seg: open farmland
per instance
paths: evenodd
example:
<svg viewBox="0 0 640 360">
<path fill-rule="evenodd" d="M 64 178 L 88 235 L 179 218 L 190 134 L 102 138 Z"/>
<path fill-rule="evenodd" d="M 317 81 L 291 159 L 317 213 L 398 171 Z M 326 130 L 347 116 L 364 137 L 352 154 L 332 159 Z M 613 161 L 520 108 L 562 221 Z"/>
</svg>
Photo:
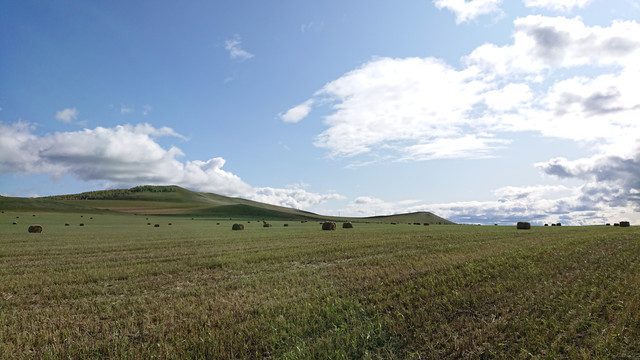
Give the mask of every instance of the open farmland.
<svg viewBox="0 0 640 360">
<path fill-rule="evenodd" d="M 41 213 L 6 211 L 0 215 L 0 358 L 269 358 L 640 358 L 640 227 L 534 227 L 530 230 L 492 226 L 427 226 L 354 223 L 354 228 L 322 232 L 319 222 L 271 221 L 273 226 L 265 229 L 258 220 L 242 220 L 246 230 L 232 231 L 233 220 L 215 218 L 96 213 Z M 29 224 L 41 224 L 45 230 L 40 234 L 26 233 Z"/>
</svg>

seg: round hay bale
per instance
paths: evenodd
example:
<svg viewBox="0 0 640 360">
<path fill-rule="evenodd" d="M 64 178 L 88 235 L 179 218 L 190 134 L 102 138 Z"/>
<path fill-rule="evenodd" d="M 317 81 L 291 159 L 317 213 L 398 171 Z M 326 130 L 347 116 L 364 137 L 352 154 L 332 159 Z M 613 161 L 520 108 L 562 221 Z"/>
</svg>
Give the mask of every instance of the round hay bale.
<svg viewBox="0 0 640 360">
<path fill-rule="evenodd" d="M 43 231 L 43 227 L 40 225 L 30 225 L 28 228 L 28 232 L 31 233 L 40 233 Z"/>
<path fill-rule="evenodd" d="M 337 226 L 335 222 L 329 221 L 327 221 L 322 223 L 322 230 L 336 230 Z"/>
<path fill-rule="evenodd" d="M 79 226 L 84 226 L 84 223 L 80 223 Z"/>
<path fill-rule="evenodd" d="M 618 227 L 621 225 L 618 223 L 614 223 L 614 227 Z"/>
<path fill-rule="evenodd" d="M 272 227 L 272 224 L 268 223 L 269 222 L 264 222 L 263 225 L 263 227 L 269 228 L 267 227 Z"/>
<path fill-rule="evenodd" d="M 169 226 L 173 225 L 171 224 L 173 223 L 168 223 Z"/>
<path fill-rule="evenodd" d="M 65 226 L 70 226 L 70 224 L 69 223 L 65 223 Z"/>
<path fill-rule="evenodd" d="M 620 227 L 630 227 L 630 222 L 628 221 L 622 221 L 618 224 L 620 224 Z"/>
<path fill-rule="evenodd" d="M 350 222 L 345 222 L 344 224 L 343 222 L 342 228 L 353 228 L 353 224 Z"/>
<path fill-rule="evenodd" d="M 232 230 L 244 230 L 244 225 L 242 224 L 237 223 L 232 225 Z"/>
<path fill-rule="evenodd" d="M 517 225 L 517 229 L 529 229 L 531 228 L 531 224 L 528 222 L 518 222 Z"/>
<path fill-rule="evenodd" d="M 431 224 L 427 223 L 424 223 L 424 226 L 428 226 Z M 497 225 L 497 224 L 496 223 L 496 225 Z"/>
<path fill-rule="evenodd" d="M 14 220 L 13 225 L 17 225 L 17 221 L 16 223 Z"/>
<path fill-rule="evenodd" d="M 159 224 L 155 224 L 154 227 L 160 227 L 160 225 Z"/>
<path fill-rule="evenodd" d="M 152 223 L 148 223 L 146 224 L 150 226 L 151 224 Z"/>
<path fill-rule="evenodd" d="M 557 223 L 556 226 L 562 226 L 562 224 L 561 223 Z"/>
<path fill-rule="evenodd" d="M 288 227 L 289 225 L 285 223 L 284 226 L 284 227 Z"/>
</svg>

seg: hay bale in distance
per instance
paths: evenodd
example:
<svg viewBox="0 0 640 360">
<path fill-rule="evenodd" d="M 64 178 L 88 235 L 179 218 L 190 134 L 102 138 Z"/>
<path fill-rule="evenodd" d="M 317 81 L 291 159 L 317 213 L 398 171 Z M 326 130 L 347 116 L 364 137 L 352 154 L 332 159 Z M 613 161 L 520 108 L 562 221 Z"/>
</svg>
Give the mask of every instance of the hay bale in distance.
<svg viewBox="0 0 640 360">
<path fill-rule="evenodd" d="M 288 227 L 289 226 L 286 222 L 284 225 L 284 227 Z"/>
<path fill-rule="evenodd" d="M 529 229 L 531 228 L 531 224 L 528 222 L 518 222 L 517 225 L 517 229 Z"/>
<path fill-rule="evenodd" d="M 622 221 L 619 223 L 620 227 L 630 227 L 630 222 L 628 221 Z"/>
<path fill-rule="evenodd" d="M 40 225 L 30 225 L 28 228 L 28 232 L 31 233 L 40 233 L 43 231 L 43 227 Z"/>
<path fill-rule="evenodd" d="M 155 224 L 154 227 L 159 227 L 160 225 L 159 224 Z"/>
<path fill-rule="evenodd" d="M 353 228 L 353 224 L 350 222 L 345 222 L 344 224 L 343 222 L 342 228 Z"/>
<path fill-rule="evenodd" d="M 336 230 L 337 226 L 335 222 L 329 221 L 327 221 L 322 223 L 322 230 Z"/>
<path fill-rule="evenodd" d="M 263 221 L 263 227 L 269 228 L 267 227 L 272 227 L 272 224 L 265 221 L 264 223 Z"/>
<path fill-rule="evenodd" d="M 84 226 L 84 223 L 80 223 L 79 226 Z"/>
<path fill-rule="evenodd" d="M 232 225 L 232 230 L 244 230 L 244 225 L 242 224 L 237 223 Z"/>
<path fill-rule="evenodd" d="M 621 225 L 618 223 L 614 223 L 614 227 L 618 227 Z"/>
<path fill-rule="evenodd" d="M 556 226 L 561 226 L 562 224 L 561 223 L 557 223 Z"/>
</svg>

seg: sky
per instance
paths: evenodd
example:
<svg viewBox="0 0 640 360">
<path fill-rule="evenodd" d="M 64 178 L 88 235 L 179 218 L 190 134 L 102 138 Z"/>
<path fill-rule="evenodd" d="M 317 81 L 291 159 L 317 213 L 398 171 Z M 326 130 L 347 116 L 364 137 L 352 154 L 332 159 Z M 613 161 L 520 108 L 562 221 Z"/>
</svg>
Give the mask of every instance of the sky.
<svg viewBox="0 0 640 360">
<path fill-rule="evenodd" d="M 458 223 L 509 224 L 520 221 L 574 225 L 593 225 L 623 221 L 640 222 L 640 0 L 552 0 L 260 1 L 0 1 L 0 195 L 26 197 L 55 195 L 149 184 L 181 186 L 192 190 L 233 196 L 335 216 L 369 216 L 428 211 Z"/>
</svg>

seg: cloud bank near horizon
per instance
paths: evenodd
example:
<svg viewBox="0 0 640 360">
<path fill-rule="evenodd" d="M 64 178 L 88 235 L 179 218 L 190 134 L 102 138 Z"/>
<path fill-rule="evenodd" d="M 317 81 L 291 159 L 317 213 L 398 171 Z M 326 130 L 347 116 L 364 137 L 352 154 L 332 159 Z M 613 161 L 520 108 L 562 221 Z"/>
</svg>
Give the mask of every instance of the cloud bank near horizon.
<svg viewBox="0 0 640 360">
<path fill-rule="evenodd" d="M 246 183 L 238 176 L 223 169 L 226 160 L 218 156 L 207 160 L 180 161 L 185 154 L 175 146 L 165 149 L 156 140 L 161 137 L 172 137 L 185 140 L 183 136 L 168 127 L 156 128 L 149 124 L 122 125 L 111 128 L 98 127 L 79 131 L 61 132 L 39 136 L 33 133 L 34 125 L 20 121 L 12 124 L 0 123 L 0 173 L 47 174 L 55 179 L 70 175 L 83 181 L 105 181 L 112 186 L 132 186 L 145 184 L 158 185 L 174 184 L 198 191 L 218 193 L 229 196 L 239 196 L 276 205 L 305 209 L 329 200 L 343 199 L 341 195 L 333 193 L 325 194 L 312 193 L 300 188 L 285 189 L 266 187 L 255 187 Z"/>
</svg>

